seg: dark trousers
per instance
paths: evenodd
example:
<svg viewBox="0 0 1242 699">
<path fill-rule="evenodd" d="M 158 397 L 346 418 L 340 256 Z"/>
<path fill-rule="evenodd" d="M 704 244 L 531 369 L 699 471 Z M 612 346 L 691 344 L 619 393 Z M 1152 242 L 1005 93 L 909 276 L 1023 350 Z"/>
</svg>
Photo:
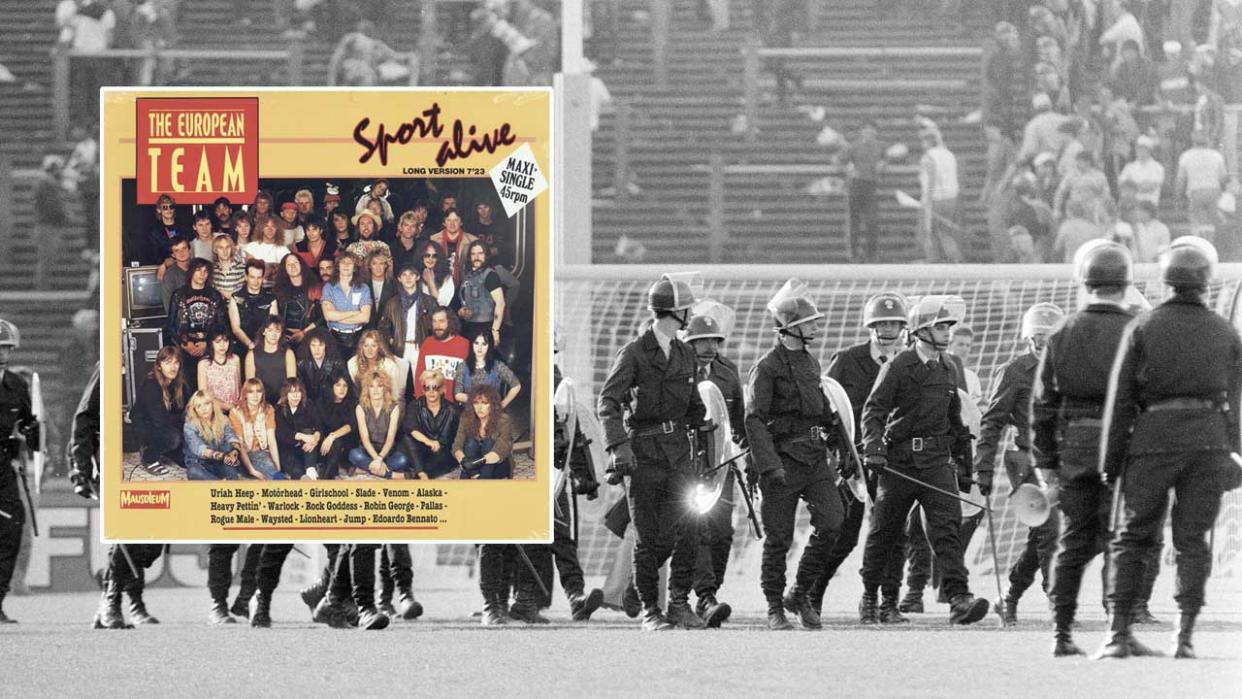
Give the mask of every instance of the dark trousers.
<svg viewBox="0 0 1242 699">
<path fill-rule="evenodd" d="M 785 486 L 761 485 L 763 498 L 761 508 L 766 535 L 764 543 L 761 568 L 761 585 L 765 598 L 771 603 L 780 601 L 786 585 L 786 557 L 793 541 L 798 499 L 806 502 L 810 514 L 812 533 L 800 559 L 794 585 L 795 593 L 807 593 L 822 573 L 824 562 L 835 541 L 843 521 L 843 506 L 833 482 L 836 478 L 824 459 L 812 467 L 782 456 L 787 482 Z"/>
<path fill-rule="evenodd" d="M 226 601 L 233 574 L 232 569 L 233 556 L 240 548 L 240 544 L 212 544 L 208 551 L 208 579 L 207 586 L 213 601 Z M 252 544 L 247 546 L 240 575 L 238 599 L 247 602 L 258 587 L 258 576 L 263 545 Z"/>
<path fill-rule="evenodd" d="M 259 559 L 258 574 L 258 590 L 261 596 L 270 596 L 278 585 L 281 572 L 284 563 L 293 546 L 290 542 L 281 544 L 263 544 Z"/>
<path fill-rule="evenodd" d="M 0 487 L 0 509 L 10 517 L 0 517 L 0 602 L 9 590 L 17 559 L 21 550 L 23 525 L 25 521 L 25 510 L 18 492 L 18 486 L 12 470 L 0 475 L 0 480 L 5 481 Z M 11 469 L 10 463 L 0 463 L 2 469 Z"/>
<path fill-rule="evenodd" d="M 515 589 L 515 602 L 524 605 L 542 607 L 543 596 L 536 578 L 521 556 L 523 550 L 536 570 L 550 571 L 551 561 L 550 545 L 537 545 L 486 544 L 479 546 L 479 574 L 480 590 L 485 599 L 499 599 L 507 601 L 511 584 Z"/>
<path fill-rule="evenodd" d="M 878 219 L 878 204 L 876 198 L 876 185 L 874 181 L 854 178 L 849 181 L 848 192 L 848 200 L 850 231 L 850 248 L 849 253 L 852 261 L 857 262 L 867 261 L 872 262 L 876 261 L 879 238 Z"/>
<path fill-rule="evenodd" d="M 154 429 L 141 429 L 140 435 L 143 446 L 141 457 L 143 464 L 151 464 L 159 461 L 163 457 L 182 466 L 184 460 L 183 451 L 183 437 L 180 431 Z"/>
<path fill-rule="evenodd" d="M 380 544 L 341 544 L 336 553 L 336 558 L 333 562 L 333 575 L 329 593 L 333 602 L 339 602 L 351 594 L 359 610 L 375 607 L 375 556 Z"/>
<path fill-rule="evenodd" d="M 119 590 L 125 590 L 134 585 L 141 583 L 145 570 L 149 568 L 164 550 L 164 546 L 160 544 L 124 544 L 125 551 L 121 551 L 121 544 L 111 546 L 109 553 L 107 574 L 116 582 Z M 130 559 L 137 571 L 131 570 Z M 125 553 L 129 553 L 129 559 L 126 558 Z"/>
<path fill-rule="evenodd" d="M 899 537 L 914 504 L 918 503 L 926 514 L 929 539 L 942 577 L 943 591 L 948 598 L 969 592 L 968 575 L 964 563 L 960 535 L 960 507 L 957 500 L 883 471 L 879 476 L 876 501 L 872 512 L 869 532 L 864 551 L 862 574 L 865 593 L 874 595 L 884 580 L 890 553 Z M 908 464 L 890 463 L 890 468 L 900 469 L 930 484 L 951 492 L 957 489 L 956 476 L 947 461 L 943 465 L 914 470 Z"/>
<path fill-rule="evenodd" d="M 1171 516 L 1173 546 L 1177 554 L 1176 600 L 1182 613 L 1197 614 L 1204 603 L 1204 588 L 1211 569 L 1211 550 L 1207 536 L 1218 514 L 1223 491 L 1221 479 L 1229 466 L 1227 455 L 1217 452 L 1182 453 L 1137 455 L 1130 459 L 1123 484 L 1124 515 L 1120 530 L 1110 543 L 1110 587 L 1109 600 L 1114 609 L 1132 609 L 1140 594 L 1147 562 L 1159 539 L 1171 489 L 1175 495 Z"/>
<path fill-rule="evenodd" d="M 397 544 L 389 543 L 382 545 L 380 555 L 380 579 L 381 601 L 391 602 L 394 589 L 411 590 L 413 577 L 411 552 L 408 544 Z"/>
<path fill-rule="evenodd" d="M 698 539 L 698 523 L 687 507 L 686 498 L 693 481 L 689 456 L 689 443 L 683 433 L 656 437 L 636 437 L 630 441 L 638 464 L 630 478 L 627 501 L 636 536 L 633 557 L 634 583 L 644 608 L 658 607 L 659 568 L 670 559 L 669 598 L 674 601 L 687 599 L 693 580 L 693 571 Z"/>
<path fill-rule="evenodd" d="M 1058 507 L 1061 513 L 1061 529 L 1054 561 L 1050 595 L 1058 620 L 1072 621 L 1078 605 L 1077 600 L 1084 570 L 1093 558 L 1105 550 L 1111 502 L 1111 489 L 1092 478 L 1078 479 L 1060 483 Z"/>
<path fill-rule="evenodd" d="M 318 466 L 320 478 L 325 480 L 338 479 L 342 466 L 347 463 L 347 454 L 355 443 L 347 437 L 334 440 L 327 455 L 322 456 Z"/>
<path fill-rule="evenodd" d="M 865 503 L 857 500 L 843 482 L 838 488 L 844 510 L 844 518 L 839 535 L 827 553 L 822 572 L 812 585 L 809 592 L 812 601 L 822 600 L 827 586 L 841 565 L 853 551 L 858 542 L 866 509 Z M 895 597 L 899 593 L 905 558 L 904 534 L 893 547 L 884 571 L 884 579 L 880 587 L 886 597 Z M 867 486 L 874 500 L 876 486 L 876 479 L 868 473 Z"/>
<path fill-rule="evenodd" d="M 293 448 L 281 445 L 279 449 L 281 461 L 281 470 L 289 479 L 300 480 L 305 477 L 307 470 L 318 467 L 319 459 L 318 444 L 315 450 L 306 452 L 299 448 Z"/>
<path fill-rule="evenodd" d="M 558 498 L 559 509 L 565 516 L 564 520 L 554 519 L 553 542 L 550 546 L 551 558 L 559 574 L 562 590 L 569 596 L 581 594 L 585 588 L 584 574 L 580 564 L 578 547 L 573 538 L 568 518 L 571 508 L 569 489 L 567 487 Z M 551 574 L 545 577 L 547 589 L 552 590 Z"/>
<path fill-rule="evenodd" d="M 1008 596 L 1016 600 L 1033 584 L 1037 571 L 1042 575 L 1042 589 L 1047 593 L 1051 582 L 1051 567 L 1057 544 L 1058 518 L 1054 510 L 1044 524 L 1030 528 L 1023 550 L 1010 569 L 1008 578 L 1010 585 Z"/>
<path fill-rule="evenodd" d="M 695 561 L 694 588 L 697 596 L 701 599 L 707 596 L 714 596 L 724 580 L 731 551 L 734 532 L 733 522 L 735 479 L 731 471 L 726 477 L 722 494 L 719 501 L 702 518 L 700 541 Z"/>
</svg>

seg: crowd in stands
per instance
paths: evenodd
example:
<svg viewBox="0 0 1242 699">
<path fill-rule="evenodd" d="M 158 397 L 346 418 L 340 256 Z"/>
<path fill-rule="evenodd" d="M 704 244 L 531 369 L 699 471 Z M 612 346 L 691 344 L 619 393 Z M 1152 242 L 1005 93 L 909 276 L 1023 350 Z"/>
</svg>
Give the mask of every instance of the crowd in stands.
<svg viewBox="0 0 1242 699">
<path fill-rule="evenodd" d="M 353 472 L 393 478 L 440 477 L 461 466 L 463 477 L 507 478 L 515 426 L 505 410 L 520 393 L 529 366 L 508 366 L 515 355 L 504 350 L 530 332 L 531 320 L 509 312 L 523 284 L 514 274 L 517 247 L 511 220 L 493 214 L 499 204 L 484 194 L 462 192 L 472 208 L 460 214 L 458 193 L 421 181 L 376 179 L 343 198 L 344 185 L 301 183 L 274 195 L 264 190 L 242 208 L 223 197 L 192 212 L 165 193 L 154 206 L 153 221 L 125 225 L 124 254 L 126 265 L 155 267 L 167 315 L 162 349 L 149 377 L 135 395 L 129 416 L 143 447 L 141 466 L 152 476 L 166 476 L 179 465 L 189 478 L 330 478 Z M 435 205 L 411 193 L 435 191 Z M 148 209 L 134 207 L 140 219 Z"/>
</svg>

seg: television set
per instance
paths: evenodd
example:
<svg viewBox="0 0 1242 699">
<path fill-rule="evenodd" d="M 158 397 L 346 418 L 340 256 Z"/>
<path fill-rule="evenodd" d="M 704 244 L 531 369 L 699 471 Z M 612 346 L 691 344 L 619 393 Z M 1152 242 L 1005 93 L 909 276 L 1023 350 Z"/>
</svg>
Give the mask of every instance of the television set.
<svg viewBox="0 0 1242 699">
<path fill-rule="evenodd" d="M 130 324 L 141 325 L 167 318 L 167 313 L 163 302 L 161 281 L 157 277 L 158 265 L 124 268 L 125 280 L 123 293 L 125 318 Z"/>
</svg>

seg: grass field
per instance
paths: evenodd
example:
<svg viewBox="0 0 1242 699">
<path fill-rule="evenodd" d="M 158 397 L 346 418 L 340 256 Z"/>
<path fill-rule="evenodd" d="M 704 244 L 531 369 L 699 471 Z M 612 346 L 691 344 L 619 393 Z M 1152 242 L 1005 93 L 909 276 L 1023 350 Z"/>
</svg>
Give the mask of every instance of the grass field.
<svg viewBox="0 0 1242 699">
<path fill-rule="evenodd" d="M 559 593 L 548 627 L 483 628 L 469 615 L 479 602 L 474 589 L 418 591 L 428 616 L 413 622 L 396 622 L 383 632 L 339 631 L 312 624 L 298 596 L 291 590 L 277 590 L 271 630 L 208 625 L 205 590 L 148 589 L 148 606 L 164 623 L 128 631 L 95 631 L 88 628 L 98 595 L 79 593 L 11 597 L 4 607 L 23 623 L 0 628 L 0 697 L 122 695 L 130 691 L 190 696 L 395 695 L 464 696 L 670 696 L 813 695 L 923 697 L 1242 697 L 1242 609 L 1206 609 L 1196 641 L 1201 660 L 1135 659 L 1124 661 L 1054 660 L 1049 654 L 1051 627 L 1046 614 L 1032 609 L 1019 627 L 1001 630 L 992 617 L 970 628 L 950 628 L 939 605 L 904 628 L 859 628 L 847 603 L 832 603 L 824 632 L 767 632 L 757 607 L 750 607 L 719 631 L 643 633 L 623 614 L 601 610 L 589 624 L 571 623 Z M 1102 611 L 1086 610 L 1078 641 L 1089 653 L 1099 646 L 1105 626 Z M 1139 638 L 1162 649 L 1168 645 L 1173 626 L 1141 627 Z M 1170 622 L 1174 611 L 1165 605 L 1154 611 Z"/>
</svg>

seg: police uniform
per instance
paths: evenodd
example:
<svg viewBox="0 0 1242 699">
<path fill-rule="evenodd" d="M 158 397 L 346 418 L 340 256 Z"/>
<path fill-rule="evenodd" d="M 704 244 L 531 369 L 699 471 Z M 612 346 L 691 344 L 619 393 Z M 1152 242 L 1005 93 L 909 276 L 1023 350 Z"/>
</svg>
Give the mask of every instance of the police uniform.
<svg viewBox="0 0 1242 699">
<path fill-rule="evenodd" d="M 987 477 L 990 484 L 1003 431 L 1011 424 L 1016 428 L 1013 448 L 1003 452 L 1003 464 L 1013 491 L 1023 484 L 1039 484 L 1033 468 L 1030 445 L 1030 407 L 1032 383 L 1039 360 L 1038 355 L 1028 351 L 1000 367 L 987 408 L 983 415 L 975 465 L 976 472 Z M 1019 598 L 1032 585 L 1037 571 L 1041 573 L 1045 592 L 1049 587 L 1051 561 L 1056 548 L 1058 521 L 1051 515 L 1043 524 L 1029 529 L 1024 549 L 1009 571 L 1009 589 L 1005 599 L 1004 615 L 1007 623 L 1016 623 L 1016 609 Z"/>
<path fill-rule="evenodd" d="M 25 514 L 20 485 L 12 462 L 18 458 L 22 443 L 13 435 L 17 426 L 34 425 L 37 443 L 37 423 L 33 414 L 29 387 L 24 379 L 10 369 L 5 369 L 0 380 L 0 442 L 4 451 L 0 456 L 0 510 L 9 516 L 0 518 L 0 624 L 12 621 L 3 613 L 3 599 L 7 595 L 21 545 Z"/>
<path fill-rule="evenodd" d="M 375 603 L 375 582 L 376 554 L 381 544 L 368 543 L 339 544 L 334 561 L 327 593 L 313 613 L 313 620 L 323 622 L 337 629 L 357 625 L 368 630 L 382 630 L 390 624 L 390 618 L 377 610 Z"/>
<path fill-rule="evenodd" d="M 658 570 L 669 557 L 674 559 L 669 584 L 671 605 L 685 605 L 693 580 L 693 565 L 697 541 L 697 523 L 686 516 L 685 496 L 693 484 L 694 476 L 688 431 L 702 428 L 706 411 L 696 388 L 697 362 L 692 348 L 673 337 L 667 338 L 667 355 L 653 327 L 621 349 L 600 393 L 597 406 L 608 449 L 616 457 L 619 450 L 632 449 L 634 464 L 626 497 L 636 536 L 633 558 L 634 583 L 651 628 L 664 627 L 658 607 Z"/>
<path fill-rule="evenodd" d="M 403 619 L 410 620 L 416 619 L 423 614 L 423 607 L 415 598 L 412 591 L 413 579 L 413 566 L 412 555 L 408 544 L 398 543 L 384 543 L 380 550 L 379 576 L 380 588 L 379 610 L 388 616 L 393 617 L 400 615 Z M 400 610 L 394 607 L 392 603 L 394 592 L 397 593 Z"/>
<path fill-rule="evenodd" d="M 210 619 L 213 623 L 220 624 L 237 623 L 233 616 L 250 617 L 249 607 L 258 585 L 258 574 L 263 547 L 263 544 L 251 544 L 247 546 L 240 575 L 238 594 L 231 608 L 228 602 L 228 595 L 233 575 L 232 567 L 234 555 L 240 548 L 239 544 L 218 543 L 209 545 L 208 554 L 208 572 L 207 587 L 213 603 Z"/>
<path fill-rule="evenodd" d="M 792 544 L 798 497 L 807 502 L 814 533 L 799 562 L 793 593 L 804 626 L 817 629 L 821 623 L 805 596 L 822 573 L 825 559 L 842 525 L 843 505 L 834 485 L 836 474 L 829 468 L 826 449 L 836 440 L 835 414 L 821 387 L 819 361 L 804 349 L 793 350 L 778 342 L 751 370 L 749 378 L 750 396 L 746 414 L 746 427 L 763 497 L 761 508 L 766 533 L 761 568 L 761 586 L 769 607 L 769 623 L 775 628 L 781 626 L 772 613 L 783 609 L 782 595 L 786 584 L 786 556 Z M 767 476 L 784 470 L 784 484 Z"/>
<path fill-rule="evenodd" d="M 873 351 L 873 342 L 869 340 L 840 351 L 831 358 L 826 374 L 841 384 L 850 400 L 856 426 L 861 426 L 863 405 L 888 357 Z M 857 545 L 866 507 L 865 503 L 857 499 L 843 480 L 839 488 L 844 510 L 844 518 L 840 533 L 828 552 L 823 571 L 812 585 L 809 593 L 811 604 L 820 610 L 827 585 Z M 895 599 L 899 592 L 904 561 L 904 534 L 892 549 L 881 587 L 884 599 Z M 874 500 L 877 479 L 872 472 L 864 474 L 869 493 Z M 856 433 L 856 444 L 862 452 L 861 428 Z"/>
<path fill-rule="evenodd" d="M 1111 635 L 1100 656 L 1121 657 L 1135 653 L 1137 646 L 1129 634 L 1130 614 L 1142 576 L 1145 557 L 1162 526 L 1171 488 L 1175 494 L 1171 523 L 1178 564 L 1176 600 L 1181 612 L 1181 628 L 1175 649 L 1177 657 L 1194 657 L 1189 635 L 1204 600 L 1204 588 L 1212 565 L 1209 538 L 1224 492 L 1239 485 L 1228 453 L 1242 451 L 1238 425 L 1239 397 L 1242 392 L 1242 342 L 1236 329 L 1206 306 L 1202 300 L 1216 260 L 1214 248 L 1209 261 L 1198 247 L 1179 246 L 1176 240 L 1161 257 L 1164 282 L 1178 291 L 1157 308 L 1136 318 L 1126 327 L 1110 381 L 1103 426 L 1106 441 L 1101 463 L 1106 478 L 1121 480 L 1124 509 L 1121 525 L 1110 544 L 1110 601 L 1113 611 Z"/>
<path fill-rule="evenodd" d="M 865 458 L 869 464 L 885 464 L 879 476 L 862 568 L 864 595 L 859 611 L 863 621 L 873 620 L 876 591 L 884 580 L 888 556 L 913 504 L 918 503 L 926 515 L 930 542 L 942 580 L 942 590 L 953 606 L 952 621 L 963 623 L 975 622 L 987 612 L 987 602 L 970 596 L 960 537 L 960 507 L 953 498 L 903 479 L 889 471 L 898 471 L 949 492 L 959 488 L 959 479 L 968 480 L 971 447 L 969 431 L 962 421 L 957 367 L 940 352 L 925 357 L 916 346 L 902 352 L 881 368 L 877 381 L 863 408 L 862 427 Z M 911 322 L 915 332 L 927 327 Z M 913 313 L 921 313 L 922 300 Z M 957 321 L 946 314 L 944 320 Z M 957 461 L 957 472 L 950 461 Z"/>
</svg>

